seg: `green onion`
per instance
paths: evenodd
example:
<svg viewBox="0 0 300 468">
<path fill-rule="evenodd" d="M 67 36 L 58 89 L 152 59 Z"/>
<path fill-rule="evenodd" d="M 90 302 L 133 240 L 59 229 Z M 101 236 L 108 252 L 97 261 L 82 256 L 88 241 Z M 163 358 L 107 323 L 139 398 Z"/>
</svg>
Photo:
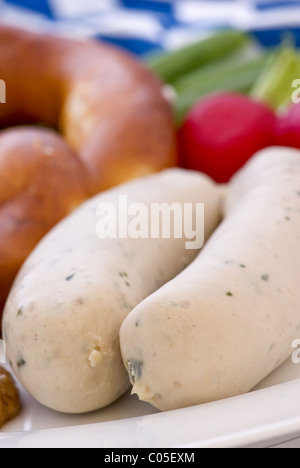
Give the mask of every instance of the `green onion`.
<svg viewBox="0 0 300 468">
<path fill-rule="evenodd" d="M 261 54 L 258 57 L 236 62 L 231 58 L 226 61 L 223 60 L 207 66 L 177 81 L 174 86 L 177 94 L 177 99 L 174 105 L 175 111 L 175 120 L 178 126 L 182 124 L 190 108 L 199 100 L 207 95 L 215 92 L 228 91 L 244 93 L 248 93 L 257 79 L 268 60 L 270 54 Z"/>
<path fill-rule="evenodd" d="M 264 102 L 275 110 L 279 109 L 287 104 L 292 102 L 292 96 L 293 90 L 292 85 L 293 81 L 300 78 L 300 59 L 297 53 L 297 50 L 292 47 L 286 47 L 284 46 L 273 53 L 261 74 L 258 78 L 251 91 L 251 96 L 256 99 Z"/>
<path fill-rule="evenodd" d="M 167 53 L 161 53 L 148 58 L 146 63 L 150 69 L 156 73 L 165 83 L 172 83 L 180 77 L 206 64 L 222 58 L 229 55 L 247 45 L 252 41 L 251 37 L 242 32 L 227 30 L 218 33 L 210 37 L 178 50 Z"/>
</svg>

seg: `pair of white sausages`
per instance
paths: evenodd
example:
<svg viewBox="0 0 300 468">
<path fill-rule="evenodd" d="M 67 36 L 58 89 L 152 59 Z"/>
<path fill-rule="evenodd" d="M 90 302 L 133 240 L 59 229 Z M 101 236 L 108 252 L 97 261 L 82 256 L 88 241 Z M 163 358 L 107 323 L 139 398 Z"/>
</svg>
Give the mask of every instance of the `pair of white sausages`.
<svg viewBox="0 0 300 468">
<path fill-rule="evenodd" d="M 300 332 L 300 291 L 298 284 L 300 255 L 300 152 L 281 148 L 266 150 L 256 156 L 232 181 L 225 205 L 225 219 L 217 229 L 220 216 L 219 189 L 205 176 L 178 170 L 170 171 L 128 184 L 93 199 L 53 230 L 42 242 L 24 265 L 13 288 L 5 310 L 3 325 L 9 360 L 19 379 L 38 401 L 59 411 L 75 413 L 90 411 L 103 407 L 117 399 L 129 386 L 126 366 L 135 394 L 162 410 L 175 409 L 236 395 L 248 391 L 289 356 L 292 342 Z M 117 203 L 119 194 L 126 194 L 131 202 L 205 203 L 206 238 L 216 230 L 195 261 L 196 252 L 185 250 L 185 239 L 99 240 L 96 235 L 96 208 L 100 202 Z M 120 351 L 119 330 L 122 323 L 120 338 L 124 367 Z"/>
</svg>

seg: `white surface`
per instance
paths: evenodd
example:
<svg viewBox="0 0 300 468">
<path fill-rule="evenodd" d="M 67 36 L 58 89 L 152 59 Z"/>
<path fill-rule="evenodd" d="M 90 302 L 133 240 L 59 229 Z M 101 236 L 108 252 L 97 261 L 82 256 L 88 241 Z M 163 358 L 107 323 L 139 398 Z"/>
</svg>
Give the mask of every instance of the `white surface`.
<svg viewBox="0 0 300 468">
<path fill-rule="evenodd" d="M 291 449 L 300 448 L 300 438 L 296 439 L 294 439 L 284 443 L 276 445 L 270 448 L 283 449 Z"/>
<path fill-rule="evenodd" d="M 17 447 L 93 447 L 116 448 L 135 448 L 146 447 L 155 448 L 166 447 L 170 448 L 221 447 L 239 447 L 252 446 L 265 447 L 291 440 L 290 446 L 295 447 L 299 446 L 299 441 L 295 440 L 300 434 L 300 367 L 289 361 L 265 380 L 251 393 L 230 399 L 191 408 L 165 413 L 159 413 L 149 405 L 140 402 L 128 394 L 108 408 L 92 414 L 75 416 L 59 414 L 40 406 L 25 391 L 21 390 L 24 409 L 20 416 L 14 421 L 5 426 L 0 435 L 0 448 Z"/>
</svg>

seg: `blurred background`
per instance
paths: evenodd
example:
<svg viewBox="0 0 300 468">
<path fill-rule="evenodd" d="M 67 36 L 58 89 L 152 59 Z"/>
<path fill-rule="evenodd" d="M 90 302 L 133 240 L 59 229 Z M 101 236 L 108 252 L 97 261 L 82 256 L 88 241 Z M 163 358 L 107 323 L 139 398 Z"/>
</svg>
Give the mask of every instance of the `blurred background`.
<svg viewBox="0 0 300 468">
<path fill-rule="evenodd" d="M 159 50 L 169 50 L 190 42 L 209 31 L 231 26 L 237 29 L 253 32 L 263 44 L 268 46 L 280 43 L 287 33 L 292 33 L 297 45 L 300 46 L 300 0 L 160 0 L 0 0 L 0 21 L 4 23 L 41 31 L 54 31 L 59 34 L 74 37 L 96 37 L 119 45 L 138 55 L 142 55 Z"/>
</svg>

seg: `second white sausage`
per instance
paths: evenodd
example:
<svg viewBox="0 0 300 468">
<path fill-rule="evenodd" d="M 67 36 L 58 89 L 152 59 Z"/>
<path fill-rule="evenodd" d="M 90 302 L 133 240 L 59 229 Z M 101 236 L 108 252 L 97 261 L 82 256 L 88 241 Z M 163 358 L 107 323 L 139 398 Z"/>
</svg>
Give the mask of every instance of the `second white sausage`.
<svg viewBox="0 0 300 468">
<path fill-rule="evenodd" d="M 227 202 L 226 217 L 197 258 L 184 272 L 143 301 L 125 320 L 121 329 L 121 349 L 133 386 L 133 391 L 142 400 L 147 401 L 161 410 L 170 410 L 226 398 L 247 392 L 289 357 L 293 340 L 300 337 L 300 296 L 299 279 L 300 255 L 300 151 L 281 148 L 272 148 L 259 153 L 231 182 Z"/>
</svg>

